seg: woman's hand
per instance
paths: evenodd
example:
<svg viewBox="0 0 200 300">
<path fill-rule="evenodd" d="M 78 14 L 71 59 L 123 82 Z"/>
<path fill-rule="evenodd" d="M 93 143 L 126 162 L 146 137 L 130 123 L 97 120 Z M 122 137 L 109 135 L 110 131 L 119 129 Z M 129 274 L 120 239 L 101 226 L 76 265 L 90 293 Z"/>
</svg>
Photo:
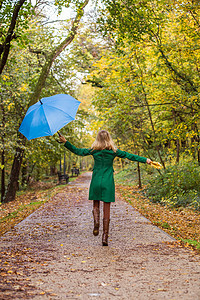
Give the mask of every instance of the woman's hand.
<svg viewBox="0 0 200 300">
<path fill-rule="evenodd" d="M 149 164 L 151 164 L 151 159 L 147 158 L 147 159 L 146 163 Z"/>
<path fill-rule="evenodd" d="M 65 143 L 67 141 L 65 137 L 61 135 L 59 137 L 61 143 Z"/>
</svg>

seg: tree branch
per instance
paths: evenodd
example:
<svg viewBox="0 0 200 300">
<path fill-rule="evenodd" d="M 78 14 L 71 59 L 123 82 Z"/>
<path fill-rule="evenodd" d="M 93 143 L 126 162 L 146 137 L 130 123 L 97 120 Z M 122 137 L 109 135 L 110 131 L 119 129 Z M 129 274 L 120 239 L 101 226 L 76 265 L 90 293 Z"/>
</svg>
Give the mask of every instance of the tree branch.
<svg viewBox="0 0 200 300">
<path fill-rule="evenodd" d="M 188 90 L 192 90 L 197 93 L 198 91 L 191 79 L 187 77 L 189 76 L 183 74 L 176 70 L 176 69 L 168 59 L 164 53 L 161 47 L 159 45 L 158 49 L 161 54 L 163 59 L 164 59 L 166 66 L 167 64 L 168 69 L 172 71 L 172 72 L 180 79 L 175 81 L 180 85 L 181 85 L 180 82 L 181 79 L 183 83 L 185 83 L 184 85 L 187 83 L 189 84 L 191 88 L 190 89 L 186 86 L 184 86 L 184 89 L 188 92 Z"/>
<path fill-rule="evenodd" d="M 8 30 L 7 35 L 5 41 L 3 45 L 3 55 L 0 61 L 0 74 L 1 74 L 6 64 L 10 49 L 10 44 L 13 37 L 14 27 L 15 29 L 17 19 L 18 17 L 19 12 L 25 1 L 26 0 L 19 0 L 15 6 L 13 12 L 12 18 L 9 29 Z"/>
<path fill-rule="evenodd" d="M 60 83 L 58 79 L 54 76 L 53 71 L 51 71 L 51 75 L 55 82 L 59 85 L 61 89 L 64 94 L 68 94 L 67 93 L 65 89 Z"/>
<path fill-rule="evenodd" d="M 32 53 L 37 54 L 41 54 L 45 56 L 46 59 L 47 57 L 47 53 L 45 51 L 38 49 L 33 49 L 29 47 L 29 51 Z"/>
<path fill-rule="evenodd" d="M 195 15 L 192 11 L 193 10 L 189 10 L 189 12 L 196 23 L 200 30 L 200 23 L 196 16 Z M 198 30 L 197 33 L 198 35 Z"/>
<path fill-rule="evenodd" d="M 41 24 L 44 26 L 44 25 L 58 22 L 63 22 L 67 20 L 54 20 L 50 21 L 47 21 Z"/>
<path fill-rule="evenodd" d="M 1 10 L 3 2 L 3 0 L 0 0 L 0 10 Z"/>
</svg>

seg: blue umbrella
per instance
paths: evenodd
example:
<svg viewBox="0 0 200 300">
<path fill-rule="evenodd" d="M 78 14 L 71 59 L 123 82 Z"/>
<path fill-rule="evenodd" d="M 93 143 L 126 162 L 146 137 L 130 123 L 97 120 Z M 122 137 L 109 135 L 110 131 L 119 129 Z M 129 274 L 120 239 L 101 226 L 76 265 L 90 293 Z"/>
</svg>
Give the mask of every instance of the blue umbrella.
<svg viewBox="0 0 200 300">
<path fill-rule="evenodd" d="M 29 140 L 40 137 L 53 135 L 55 133 L 64 126 L 70 122 L 75 119 L 76 113 L 81 102 L 69 95 L 63 94 L 60 94 L 49 97 L 43 98 L 29 108 L 20 126 L 19 131 Z"/>
</svg>

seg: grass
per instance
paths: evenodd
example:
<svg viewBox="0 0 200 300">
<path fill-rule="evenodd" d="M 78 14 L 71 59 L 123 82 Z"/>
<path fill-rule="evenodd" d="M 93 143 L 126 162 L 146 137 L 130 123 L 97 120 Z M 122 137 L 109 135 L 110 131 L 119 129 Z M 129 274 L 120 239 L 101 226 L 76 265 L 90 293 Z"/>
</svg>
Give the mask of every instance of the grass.
<svg viewBox="0 0 200 300">
<path fill-rule="evenodd" d="M 181 239 L 183 243 L 190 245 L 194 247 L 200 251 L 200 242 L 194 240 L 186 239 Z"/>
<path fill-rule="evenodd" d="M 36 202 L 32 202 L 26 205 L 23 205 L 19 207 L 19 208 L 12 212 L 7 214 L 6 216 L 0 219 L 0 223 L 1 223 L 9 219 L 11 219 L 15 218 L 23 211 L 27 209 L 30 209 L 32 211 L 36 209 L 41 206 L 44 202 L 45 201 L 38 201 Z"/>
</svg>

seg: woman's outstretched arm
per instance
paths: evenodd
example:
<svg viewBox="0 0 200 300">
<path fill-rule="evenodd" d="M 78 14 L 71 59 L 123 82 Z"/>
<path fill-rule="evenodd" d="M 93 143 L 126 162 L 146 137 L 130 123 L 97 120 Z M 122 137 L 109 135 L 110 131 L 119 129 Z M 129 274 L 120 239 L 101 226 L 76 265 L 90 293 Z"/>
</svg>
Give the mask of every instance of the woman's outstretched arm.
<svg viewBox="0 0 200 300">
<path fill-rule="evenodd" d="M 122 150 L 117 149 L 116 154 L 116 156 L 122 158 L 126 158 L 132 161 L 138 161 L 138 162 L 150 164 L 151 162 L 151 160 L 147 158 L 143 157 L 133 154 L 130 153 L 125 151 L 120 151 Z"/>
<path fill-rule="evenodd" d="M 61 136 L 59 136 L 60 141 L 65 144 L 63 145 L 69 150 L 75 154 L 80 156 L 84 156 L 91 155 L 91 151 L 89 149 L 83 148 L 78 148 L 73 145 L 68 141 L 67 141 L 65 137 Z"/>
</svg>

